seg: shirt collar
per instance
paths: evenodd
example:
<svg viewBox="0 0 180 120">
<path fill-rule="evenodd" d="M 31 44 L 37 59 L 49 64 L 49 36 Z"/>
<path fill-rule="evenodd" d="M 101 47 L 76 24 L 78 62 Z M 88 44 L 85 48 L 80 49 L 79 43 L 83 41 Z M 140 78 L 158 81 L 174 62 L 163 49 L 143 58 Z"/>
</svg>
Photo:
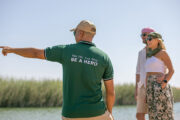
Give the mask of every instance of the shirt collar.
<svg viewBox="0 0 180 120">
<path fill-rule="evenodd" d="M 94 43 L 86 41 L 80 41 L 77 43 L 85 44 L 93 46 L 96 46 Z"/>
</svg>

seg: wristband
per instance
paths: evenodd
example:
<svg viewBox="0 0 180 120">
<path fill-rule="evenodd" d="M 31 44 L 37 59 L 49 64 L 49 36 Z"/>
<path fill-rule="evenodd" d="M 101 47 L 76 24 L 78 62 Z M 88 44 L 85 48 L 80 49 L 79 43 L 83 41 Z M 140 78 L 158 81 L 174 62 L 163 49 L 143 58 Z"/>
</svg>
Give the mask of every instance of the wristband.
<svg viewBox="0 0 180 120">
<path fill-rule="evenodd" d="M 169 82 L 167 80 L 163 80 L 164 84 L 165 83 Z"/>
</svg>

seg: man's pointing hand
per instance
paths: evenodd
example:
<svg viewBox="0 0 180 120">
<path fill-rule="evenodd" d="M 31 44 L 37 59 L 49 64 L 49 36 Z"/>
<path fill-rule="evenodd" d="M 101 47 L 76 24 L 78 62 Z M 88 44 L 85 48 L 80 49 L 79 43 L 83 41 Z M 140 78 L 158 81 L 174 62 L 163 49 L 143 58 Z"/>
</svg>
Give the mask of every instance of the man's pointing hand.
<svg viewBox="0 0 180 120">
<path fill-rule="evenodd" d="M 2 47 L 2 53 L 4 56 L 8 56 L 6 55 L 11 52 L 10 51 L 11 48 L 7 46 L 0 46 L 1 49 Z"/>
</svg>

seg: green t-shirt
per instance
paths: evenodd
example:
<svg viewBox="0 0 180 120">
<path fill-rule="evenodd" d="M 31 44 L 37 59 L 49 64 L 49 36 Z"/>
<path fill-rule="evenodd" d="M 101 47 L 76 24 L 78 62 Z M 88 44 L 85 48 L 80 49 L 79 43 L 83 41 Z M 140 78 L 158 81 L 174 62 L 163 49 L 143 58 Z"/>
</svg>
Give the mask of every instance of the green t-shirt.
<svg viewBox="0 0 180 120">
<path fill-rule="evenodd" d="M 63 99 L 62 114 L 64 117 L 73 118 L 77 118 L 92 117 L 104 114 L 106 110 L 106 106 L 103 100 L 102 95 L 102 89 L 101 80 L 109 80 L 113 79 L 113 68 L 110 59 L 107 54 L 106 54 L 95 46 L 93 43 L 82 41 L 79 42 L 75 44 L 65 45 L 60 45 L 46 48 L 45 51 L 45 56 L 47 60 L 61 63 L 63 67 Z"/>
</svg>

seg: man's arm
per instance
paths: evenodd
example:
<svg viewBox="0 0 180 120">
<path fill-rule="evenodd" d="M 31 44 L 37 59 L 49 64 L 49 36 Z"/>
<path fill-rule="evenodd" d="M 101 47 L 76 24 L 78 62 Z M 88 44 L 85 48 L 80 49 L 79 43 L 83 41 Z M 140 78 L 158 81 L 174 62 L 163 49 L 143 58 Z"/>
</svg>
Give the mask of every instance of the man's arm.
<svg viewBox="0 0 180 120">
<path fill-rule="evenodd" d="M 140 51 L 138 54 L 138 58 L 136 68 L 136 77 L 135 88 L 135 92 L 134 97 L 135 95 L 135 100 L 137 100 L 137 96 L 138 94 L 137 90 L 138 86 L 138 82 L 140 81 Z"/>
<path fill-rule="evenodd" d="M 112 114 L 112 109 L 114 105 L 115 101 L 115 93 L 113 80 L 106 80 L 108 81 L 104 81 L 104 83 L 106 91 L 106 103 L 108 111 Z"/>
<path fill-rule="evenodd" d="M 135 100 L 137 100 L 138 91 L 137 93 L 137 91 L 138 85 L 137 85 L 140 79 L 140 75 L 138 74 L 136 74 L 136 78 L 135 91 Z"/>
<path fill-rule="evenodd" d="M 13 48 L 5 46 L 0 46 L 0 48 L 4 49 L 2 50 L 2 54 L 5 56 L 7 56 L 8 53 L 13 53 L 24 57 L 31 58 L 45 59 L 44 50 L 44 49 L 29 48 Z"/>
</svg>

